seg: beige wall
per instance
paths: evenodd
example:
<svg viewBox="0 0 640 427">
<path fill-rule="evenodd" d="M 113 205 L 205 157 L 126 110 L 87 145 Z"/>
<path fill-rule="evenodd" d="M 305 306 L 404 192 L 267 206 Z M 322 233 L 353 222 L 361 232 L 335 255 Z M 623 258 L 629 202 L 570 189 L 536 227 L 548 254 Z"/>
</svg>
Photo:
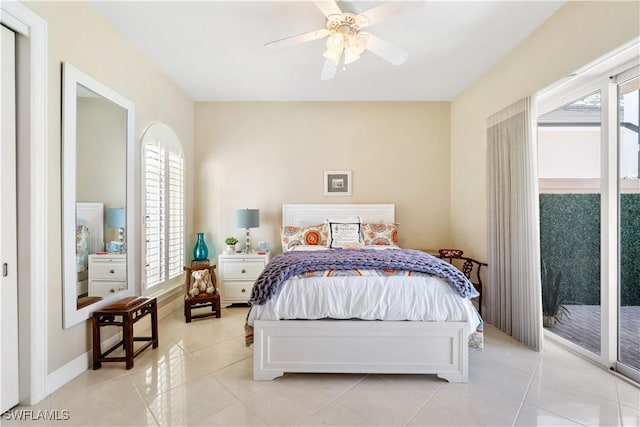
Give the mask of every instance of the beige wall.
<svg viewBox="0 0 640 427">
<path fill-rule="evenodd" d="M 401 245 L 407 247 L 437 248 L 449 244 L 449 102 L 363 102 L 319 103 L 196 103 L 196 209 L 195 222 L 197 230 L 205 232 L 210 249 L 222 250 L 226 235 L 235 235 L 243 241 L 243 230 L 236 229 L 234 212 L 240 208 L 260 208 L 261 227 L 252 231 L 252 242 L 268 241 L 274 249 L 280 250 L 279 233 L 282 203 L 395 203 Z M 323 191 L 323 170 L 352 170 L 353 192 L 351 197 L 325 197 Z"/>
<path fill-rule="evenodd" d="M 498 64 L 453 100 L 451 107 L 451 219 L 453 244 L 466 250 L 471 255 L 486 260 L 486 204 L 485 121 L 487 117 L 518 100 L 533 94 L 593 60 L 639 35 L 640 31 L 640 2 L 592 2 L 570 1 Z"/>
<path fill-rule="evenodd" d="M 48 172 L 49 216 L 48 225 L 49 259 L 45 261 L 48 268 L 48 373 L 53 372 L 84 353 L 90 348 L 90 334 L 89 321 L 66 330 L 62 329 L 61 253 L 61 157 L 60 123 L 61 119 L 61 62 L 67 62 L 134 102 L 136 110 L 135 124 L 136 164 L 139 164 L 139 142 L 145 128 L 154 121 L 161 121 L 173 127 L 182 142 L 188 170 L 192 170 L 194 131 L 194 104 L 128 41 L 86 2 L 28 2 L 24 4 L 48 22 L 48 59 L 49 63 L 48 120 L 48 151 L 49 155 Z M 187 195 L 187 232 L 191 231 L 192 217 L 192 199 Z M 139 176 L 135 176 L 136 201 L 140 199 Z M 128 238 L 140 239 L 140 227 L 134 232 L 128 231 Z M 192 176 L 187 172 L 187 188 L 192 188 Z M 139 219 L 140 205 L 135 211 Z"/>
</svg>

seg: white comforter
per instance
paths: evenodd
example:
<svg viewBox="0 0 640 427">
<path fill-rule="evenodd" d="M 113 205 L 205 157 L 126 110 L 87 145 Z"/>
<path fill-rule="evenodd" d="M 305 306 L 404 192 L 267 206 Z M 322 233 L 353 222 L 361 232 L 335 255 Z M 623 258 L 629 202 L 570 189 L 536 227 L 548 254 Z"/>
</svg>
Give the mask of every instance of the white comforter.
<svg viewBox="0 0 640 427">
<path fill-rule="evenodd" d="M 278 295 L 262 305 L 256 305 L 251 308 L 247 323 L 253 327 L 254 320 L 316 319 L 330 318 L 339 319 L 435 321 L 467 321 L 470 332 L 475 331 L 481 319 L 469 299 L 460 297 L 444 280 L 430 276 L 367 276 L 365 277 L 314 277 L 292 278 L 283 283 Z"/>
</svg>

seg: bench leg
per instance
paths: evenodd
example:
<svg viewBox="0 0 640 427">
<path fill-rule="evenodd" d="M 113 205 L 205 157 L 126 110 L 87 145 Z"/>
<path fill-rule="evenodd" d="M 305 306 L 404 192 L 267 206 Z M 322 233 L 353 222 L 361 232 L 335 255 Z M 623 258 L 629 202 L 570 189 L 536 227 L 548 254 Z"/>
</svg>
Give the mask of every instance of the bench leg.
<svg viewBox="0 0 640 427">
<path fill-rule="evenodd" d="M 95 315 L 92 318 L 92 348 L 93 370 L 101 369 L 101 364 L 100 360 L 101 356 L 100 331 L 100 327 L 98 325 L 98 320 Z"/>
<path fill-rule="evenodd" d="M 158 334 L 158 322 L 157 303 L 155 299 L 152 302 L 151 320 L 152 338 L 153 341 L 152 348 L 158 348 L 159 343 Z"/>
<path fill-rule="evenodd" d="M 133 368 L 134 362 L 133 363 L 134 356 L 133 323 L 133 316 L 131 312 L 127 314 L 123 315 L 124 319 L 123 330 L 123 344 L 125 349 L 126 369 L 128 370 Z"/>
</svg>

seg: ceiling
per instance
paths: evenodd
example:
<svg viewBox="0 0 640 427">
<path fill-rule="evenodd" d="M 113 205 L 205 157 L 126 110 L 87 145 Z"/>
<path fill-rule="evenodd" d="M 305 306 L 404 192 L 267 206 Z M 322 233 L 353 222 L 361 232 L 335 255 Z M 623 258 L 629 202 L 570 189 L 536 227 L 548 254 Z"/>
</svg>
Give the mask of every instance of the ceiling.
<svg viewBox="0 0 640 427">
<path fill-rule="evenodd" d="M 513 49 L 562 5 L 563 1 L 464 1 L 424 1 L 404 2 L 407 6 L 384 21 L 368 27 L 367 31 L 408 52 L 409 56 L 404 64 L 396 66 L 367 51 L 355 62 L 338 71 L 334 79 L 322 82 L 319 77 L 325 60 L 322 55 L 326 48 L 324 39 L 282 48 L 264 48 L 267 42 L 324 28 L 326 18 L 315 4 L 310 1 L 95 1 L 91 3 L 194 101 L 420 101 L 451 100 Z M 339 5 L 343 12 L 360 13 L 382 2 L 340 1 Z"/>
</svg>

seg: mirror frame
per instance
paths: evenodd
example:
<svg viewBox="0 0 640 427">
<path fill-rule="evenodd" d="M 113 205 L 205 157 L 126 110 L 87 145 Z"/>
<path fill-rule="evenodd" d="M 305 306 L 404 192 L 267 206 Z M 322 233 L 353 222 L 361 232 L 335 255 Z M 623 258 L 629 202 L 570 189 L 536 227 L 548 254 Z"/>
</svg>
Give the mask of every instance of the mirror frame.
<svg viewBox="0 0 640 427">
<path fill-rule="evenodd" d="M 131 101 L 65 62 L 62 71 L 62 188 L 62 214 L 63 326 L 65 330 L 90 318 L 92 312 L 118 299 L 135 294 L 135 269 L 134 256 L 137 246 L 132 236 L 135 225 L 134 207 L 135 151 L 134 129 L 135 107 Z M 126 237 L 127 289 L 79 309 L 77 307 L 76 283 L 77 279 L 75 262 L 76 246 L 76 158 L 77 88 L 79 84 L 98 94 L 126 110 L 126 220 L 127 232 Z"/>
</svg>

